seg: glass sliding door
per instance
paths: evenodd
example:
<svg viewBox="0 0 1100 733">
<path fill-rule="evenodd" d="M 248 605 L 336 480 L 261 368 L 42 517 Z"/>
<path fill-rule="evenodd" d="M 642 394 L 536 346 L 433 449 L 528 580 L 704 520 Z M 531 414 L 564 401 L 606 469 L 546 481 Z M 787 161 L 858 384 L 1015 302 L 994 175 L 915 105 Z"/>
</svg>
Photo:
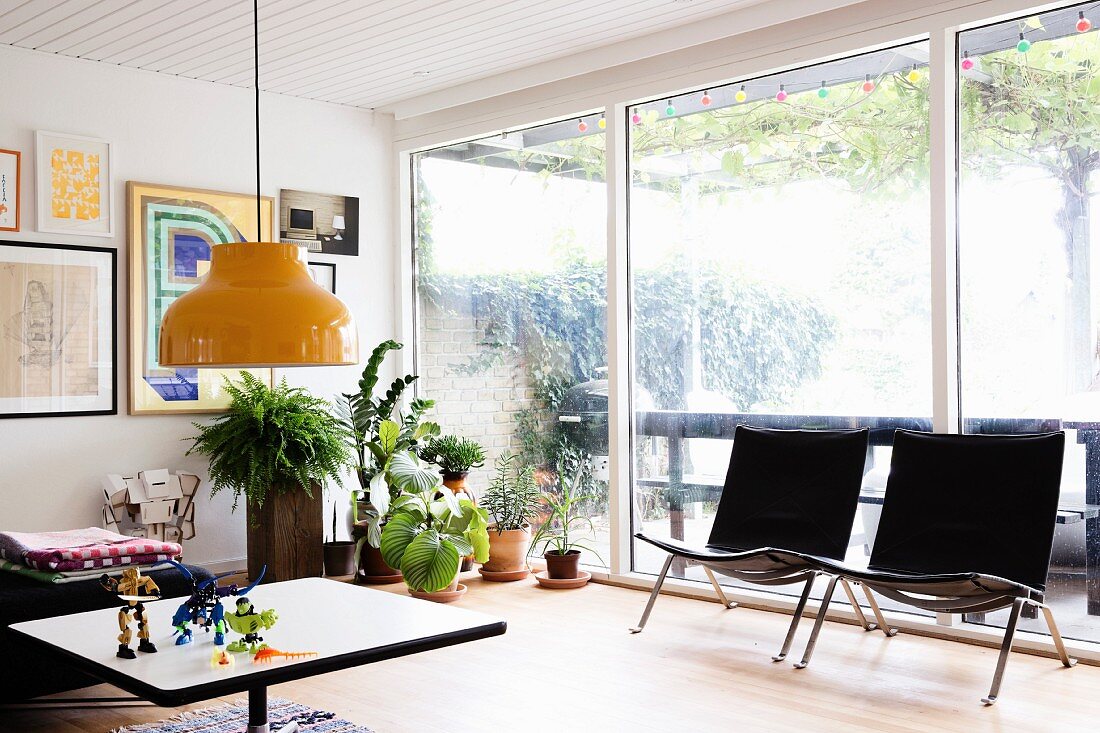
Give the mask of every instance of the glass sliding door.
<svg viewBox="0 0 1100 733">
<path fill-rule="evenodd" d="M 1097 218 L 1092 216 L 1100 158 L 1100 38 L 1086 17 L 1096 4 L 1069 7 L 960 33 L 959 220 L 960 405 L 965 432 L 1005 433 L 1067 429 L 1067 452 L 1063 472 L 1061 507 L 1047 591 L 1065 636 L 1100 641 L 1100 521 L 1083 505 L 1100 503 L 1100 277 L 1091 263 L 1100 239 Z M 1000 625 L 1006 622 L 1007 611 L 973 619 Z M 1043 631 L 1043 625 L 1030 620 L 1023 627 Z"/>
<path fill-rule="evenodd" d="M 475 440 L 487 448 L 487 465 L 470 473 L 469 482 L 476 495 L 485 489 L 494 475 L 494 461 L 504 454 L 514 455 L 519 466 L 531 470 L 544 492 L 560 495 L 563 474 L 576 482 L 581 514 L 591 522 L 574 528 L 587 548 L 583 562 L 600 565 L 608 559 L 607 493 L 606 204 L 603 127 L 597 114 L 418 153 L 413 157 L 415 248 L 417 270 L 417 359 L 419 396 L 436 400 L 433 416 L 446 432 Z"/>
<path fill-rule="evenodd" d="M 782 428 L 875 428 L 865 481 L 866 495 L 857 516 L 848 559 L 864 562 L 877 525 L 879 491 L 885 484 L 893 428 L 932 429 L 928 156 L 928 43 L 920 42 L 659 100 L 630 109 L 629 251 L 631 274 L 634 435 L 634 529 L 702 544 L 707 540 L 730 454 L 732 431 L 737 424 Z M 634 542 L 633 569 L 656 574 L 665 556 L 645 543 Z M 673 565 L 674 574 L 703 580 L 702 568 Z"/>
</svg>

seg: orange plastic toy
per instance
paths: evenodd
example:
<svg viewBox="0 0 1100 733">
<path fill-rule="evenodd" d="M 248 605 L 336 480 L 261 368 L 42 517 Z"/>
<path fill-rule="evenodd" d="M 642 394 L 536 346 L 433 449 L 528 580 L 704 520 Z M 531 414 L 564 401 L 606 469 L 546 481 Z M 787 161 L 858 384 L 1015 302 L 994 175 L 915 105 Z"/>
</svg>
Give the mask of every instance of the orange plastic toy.
<svg viewBox="0 0 1100 733">
<path fill-rule="evenodd" d="M 265 648 L 257 651 L 253 659 L 253 663 L 269 663 L 273 661 L 277 658 L 290 659 L 296 659 L 317 656 L 318 652 L 313 651 L 309 652 L 286 652 L 272 648 Z"/>
</svg>

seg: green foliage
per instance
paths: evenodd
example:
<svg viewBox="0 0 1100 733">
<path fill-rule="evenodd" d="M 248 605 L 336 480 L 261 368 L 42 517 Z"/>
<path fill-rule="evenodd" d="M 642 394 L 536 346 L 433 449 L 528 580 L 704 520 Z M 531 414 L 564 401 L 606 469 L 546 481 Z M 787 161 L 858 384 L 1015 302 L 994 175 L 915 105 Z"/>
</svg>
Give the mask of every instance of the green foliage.
<svg viewBox="0 0 1100 733">
<path fill-rule="evenodd" d="M 401 492 L 400 481 L 395 481 L 391 469 L 391 462 L 395 456 L 410 452 L 415 454 L 421 442 L 439 433 L 439 427 L 435 422 L 423 421 L 423 415 L 435 405 L 433 400 L 413 399 L 406 414 L 396 409 L 406 389 L 416 381 L 417 375 L 407 375 L 394 380 L 384 394 L 376 397 L 375 390 L 379 381 L 378 372 L 388 352 L 401 349 L 402 344 L 389 340 L 381 343 L 372 351 L 358 384 L 359 392 L 342 394 L 336 405 L 336 414 L 346 433 L 349 446 L 353 452 L 357 477 L 370 506 L 367 510 L 368 540 L 377 548 L 379 526 L 387 519 L 391 505 Z"/>
<path fill-rule="evenodd" d="M 485 455 L 482 446 L 475 441 L 454 435 L 448 435 L 440 437 L 433 437 L 419 452 L 421 459 L 436 465 L 445 473 L 455 474 L 467 472 L 472 468 L 479 468 L 484 465 Z"/>
<path fill-rule="evenodd" d="M 580 507 L 591 497 L 583 495 L 579 492 L 580 476 L 567 473 L 563 466 L 558 466 L 559 492 L 547 492 L 543 494 L 543 500 L 550 511 L 549 515 L 533 537 L 529 553 L 541 546 L 542 553 L 552 552 L 563 555 L 575 550 L 587 550 L 603 562 L 597 552 L 585 543 L 576 539 L 576 533 L 585 531 L 592 532 L 594 527 L 589 517 L 580 511 Z"/>
<path fill-rule="evenodd" d="M 382 530 L 379 547 L 386 564 L 401 569 L 407 584 L 411 589 L 432 592 L 446 588 L 458 573 L 462 556 L 473 554 L 478 563 L 488 560 L 488 512 L 467 498 L 457 496 L 448 490 L 437 492 L 439 476 L 425 471 L 433 480 L 432 484 L 422 490 L 412 491 L 401 496 L 393 511 L 393 515 Z"/>
<path fill-rule="evenodd" d="M 496 474 L 488 489 L 482 495 L 480 505 L 485 508 L 494 519 L 494 525 L 498 533 L 508 530 L 519 530 L 528 526 L 530 519 L 538 515 L 541 508 L 541 492 L 534 479 L 534 466 L 530 464 L 522 465 L 518 462 L 518 456 L 511 454 L 502 454 L 495 462 Z"/>
<path fill-rule="evenodd" d="M 242 494 L 254 507 L 260 507 L 270 492 L 283 493 L 301 488 L 312 497 L 311 488 L 314 484 L 323 485 L 330 479 L 342 486 L 341 471 L 350 464 L 347 436 L 339 423 L 332 416 L 330 403 L 311 395 L 303 388 L 288 386 L 285 379 L 272 389 L 249 373 L 241 371 L 239 384 L 225 378 L 225 388 L 232 399 L 227 412 L 214 418 L 210 425 L 194 424 L 199 431 L 188 452 L 209 456 L 213 495 L 224 489 L 232 490 L 235 509 Z"/>
</svg>

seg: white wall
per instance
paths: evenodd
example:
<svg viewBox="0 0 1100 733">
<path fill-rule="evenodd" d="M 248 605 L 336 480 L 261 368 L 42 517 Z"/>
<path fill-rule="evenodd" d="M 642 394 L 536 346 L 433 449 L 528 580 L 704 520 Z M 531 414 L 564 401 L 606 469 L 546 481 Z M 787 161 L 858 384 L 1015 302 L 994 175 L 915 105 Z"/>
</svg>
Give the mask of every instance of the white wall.
<svg viewBox="0 0 1100 733">
<path fill-rule="evenodd" d="M 113 246 L 119 250 L 118 366 L 119 414 L 115 416 L 0 420 L 0 530 L 46 530 L 88 526 L 98 522 L 102 494 L 98 487 L 101 475 L 159 467 L 192 471 L 204 477 L 197 505 L 197 538 L 185 544 L 185 557 L 190 562 L 208 563 L 237 560 L 245 556 L 244 510 L 231 514 L 231 497 L 209 499 L 203 458 L 183 456 L 195 416 L 128 416 L 126 379 L 127 327 L 125 184 L 127 180 L 250 193 L 255 185 L 252 91 L 0 46 L 0 147 L 23 151 L 22 232 L 0 232 L 0 239 Z M 338 294 L 356 313 L 363 359 L 374 344 L 394 334 L 394 173 L 391 153 L 392 117 L 355 109 L 265 94 L 262 99 L 263 130 L 262 193 L 277 197 L 280 187 L 355 196 L 360 198 L 360 256 L 311 255 L 311 259 L 336 262 Z M 33 141 L 36 129 L 98 137 L 113 142 L 113 212 L 116 235 L 111 239 L 35 233 Z M 359 371 L 356 367 L 282 370 L 278 373 L 324 397 L 353 388 Z"/>
</svg>

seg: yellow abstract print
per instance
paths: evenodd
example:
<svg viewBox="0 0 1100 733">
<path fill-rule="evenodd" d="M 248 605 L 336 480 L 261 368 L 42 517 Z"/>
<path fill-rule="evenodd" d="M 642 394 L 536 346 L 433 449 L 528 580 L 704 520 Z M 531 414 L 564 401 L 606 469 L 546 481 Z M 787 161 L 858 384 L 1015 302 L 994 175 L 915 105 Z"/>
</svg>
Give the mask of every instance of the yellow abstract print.
<svg viewBox="0 0 1100 733">
<path fill-rule="evenodd" d="M 94 221 L 100 218 L 100 154 L 54 147 L 51 152 L 51 204 L 52 216 L 57 219 L 72 219 L 84 221 Z"/>
</svg>

